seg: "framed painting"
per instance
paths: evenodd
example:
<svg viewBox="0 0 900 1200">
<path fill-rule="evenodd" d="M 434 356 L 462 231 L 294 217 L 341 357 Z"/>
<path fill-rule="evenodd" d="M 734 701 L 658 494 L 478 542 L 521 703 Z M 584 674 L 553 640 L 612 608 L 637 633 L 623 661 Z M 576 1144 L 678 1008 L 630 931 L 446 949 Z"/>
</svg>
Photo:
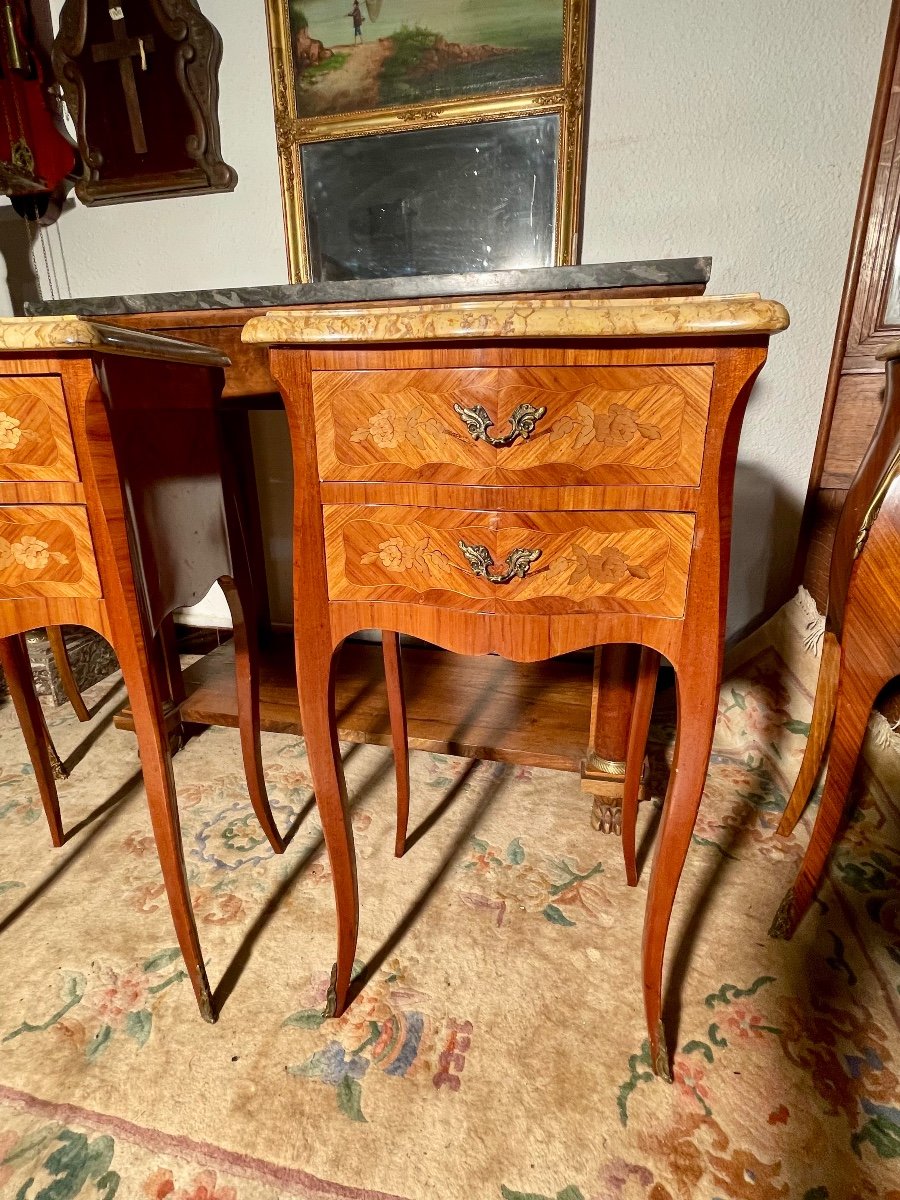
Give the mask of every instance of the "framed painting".
<svg viewBox="0 0 900 1200">
<path fill-rule="evenodd" d="M 575 261 L 579 231 L 583 124 L 591 0 L 338 0 L 267 0 L 275 111 L 291 282 L 338 278 L 561 265 Z M 466 212 L 465 230 L 460 228 L 459 212 Z"/>
</svg>

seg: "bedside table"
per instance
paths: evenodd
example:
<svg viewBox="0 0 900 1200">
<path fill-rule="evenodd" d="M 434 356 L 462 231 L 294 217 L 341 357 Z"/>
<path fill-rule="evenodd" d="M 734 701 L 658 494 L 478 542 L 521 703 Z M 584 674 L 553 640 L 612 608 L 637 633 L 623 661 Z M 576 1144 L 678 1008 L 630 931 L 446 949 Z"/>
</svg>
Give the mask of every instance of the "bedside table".
<svg viewBox="0 0 900 1200">
<path fill-rule="evenodd" d="M 776 302 L 746 297 L 622 300 L 547 298 L 274 311 L 247 323 L 243 340 L 270 345 L 270 367 L 283 395 L 291 431 L 295 478 L 294 581 L 298 686 L 309 761 L 333 873 L 338 919 L 338 950 L 328 1011 L 337 1015 L 346 1005 L 359 923 L 355 860 L 334 721 L 332 654 L 349 634 L 370 627 L 416 636 L 460 654 L 496 653 L 523 663 L 612 642 L 644 645 L 668 657 L 678 672 L 679 733 L 648 898 L 642 959 L 646 1016 L 655 1070 L 668 1078 L 669 1063 L 661 1017 L 661 983 L 666 933 L 705 780 L 715 722 L 723 645 L 734 467 L 741 422 L 752 385 L 766 358 L 768 336 L 788 326 L 787 312 Z"/>
<path fill-rule="evenodd" d="M 215 1016 L 187 882 L 163 701 L 164 688 L 181 681 L 177 661 L 166 661 L 157 633 L 174 608 L 195 603 L 221 578 L 234 615 L 239 713 L 243 759 L 253 807 L 275 851 L 284 849 L 267 798 L 260 762 L 255 635 L 242 522 L 215 429 L 227 358 L 208 347 L 64 316 L 0 319 L 0 638 L 6 639 L 6 657 L 26 688 L 33 690 L 19 647 L 19 635 L 33 628 L 69 624 L 89 627 L 107 639 L 117 654 L 131 702 L 151 820 L 176 935 L 202 1016 L 213 1021 Z M 63 841 L 58 805 L 40 727 L 39 707 L 32 705 L 25 726 L 54 843 Z"/>
</svg>

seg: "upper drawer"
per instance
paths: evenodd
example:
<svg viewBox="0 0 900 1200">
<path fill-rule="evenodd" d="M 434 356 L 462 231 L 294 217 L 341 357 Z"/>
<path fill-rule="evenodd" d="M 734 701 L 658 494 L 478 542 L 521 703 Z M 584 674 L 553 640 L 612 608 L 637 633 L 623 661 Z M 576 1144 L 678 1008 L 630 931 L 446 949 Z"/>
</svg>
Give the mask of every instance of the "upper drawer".
<svg viewBox="0 0 900 1200">
<path fill-rule="evenodd" d="M 99 597 L 101 592 L 86 508 L 79 505 L 16 505 L 0 507 L 0 600 L 31 598 Z"/>
<path fill-rule="evenodd" d="M 585 366 L 438 368 L 395 370 L 314 372 L 312 378 L 320 475 L 323 480 L 551 485 L 568 484 L 601 485 L 654 484 L 695 486 L 699 484 L 713 375 L 710 365 L 670 366 Z"/>
<path fill-rule="evenodd" d="M 78 481 L 79 477 L 61 382 L 58 376 L 21 376 L 1 375 L 0 380 L 0 481 Z"/>
</svg>

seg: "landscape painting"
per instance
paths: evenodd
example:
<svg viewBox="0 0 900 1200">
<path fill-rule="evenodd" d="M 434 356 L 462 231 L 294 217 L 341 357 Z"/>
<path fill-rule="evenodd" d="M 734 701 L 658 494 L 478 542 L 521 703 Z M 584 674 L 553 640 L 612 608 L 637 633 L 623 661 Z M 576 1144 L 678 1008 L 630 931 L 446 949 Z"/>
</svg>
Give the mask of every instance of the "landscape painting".
<svg viewBox="0 0 900 1200">
<path fill-rule="evenodd" d="M 565 24 L 565 0 L 287 0 L 298 118 L 365 112 L 420 103 L 490 96 L 561 85 Z"/>
</svg>

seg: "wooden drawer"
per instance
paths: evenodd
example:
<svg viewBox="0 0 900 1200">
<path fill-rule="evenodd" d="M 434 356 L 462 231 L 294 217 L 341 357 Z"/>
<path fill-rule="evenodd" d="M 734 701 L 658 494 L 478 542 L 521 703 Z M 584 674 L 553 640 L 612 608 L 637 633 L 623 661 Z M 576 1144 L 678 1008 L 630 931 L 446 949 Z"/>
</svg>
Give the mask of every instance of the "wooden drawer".
<svg viewBox="0 0 900 1200">
<path fill-rule="evenodd" d="M 18 505 L 0 507 L 0 599 L 94 597 L 102 595 L 85 506 L 72 505 Z"/>
<path fill-rule="evenodd" d="M 452 509 L 325 505 L 324 514 L 329 595 L 332 601 L 390 601 L 432 604 L 468 611 L 537 613 L 624 612 L 670 617 L 683 616 L 695 518 L 689 513 L 576 512 L 471 512 Z M 459 544 L 486 548 L 493 575 L 509 569 L 514 550 L 539 551 L 524 575 L 498 584 L 479 575 Z"/>
<path fill-rule="evenodd" d="M 21 376 L 1 375 L 0 380 L 0 481 L 78 481 L 79 477 L 61 382 L 58 376 Z"/>
<path fill-rule="evenodd" d="M 700 477 L 713 374 L 710 365 L 636 366 L 475 367 L 314 372 L 312 377 L 320 475 L 323 480 L 553 485 L 562 484 L 663 484 L 697 486 Z M 473 435 L 456 407 L 486 412 L 489 437 L 502 438 L 509 434 L 516 411 L 542 410 L 529 437 L 499 448 Z"/>
</svg>

